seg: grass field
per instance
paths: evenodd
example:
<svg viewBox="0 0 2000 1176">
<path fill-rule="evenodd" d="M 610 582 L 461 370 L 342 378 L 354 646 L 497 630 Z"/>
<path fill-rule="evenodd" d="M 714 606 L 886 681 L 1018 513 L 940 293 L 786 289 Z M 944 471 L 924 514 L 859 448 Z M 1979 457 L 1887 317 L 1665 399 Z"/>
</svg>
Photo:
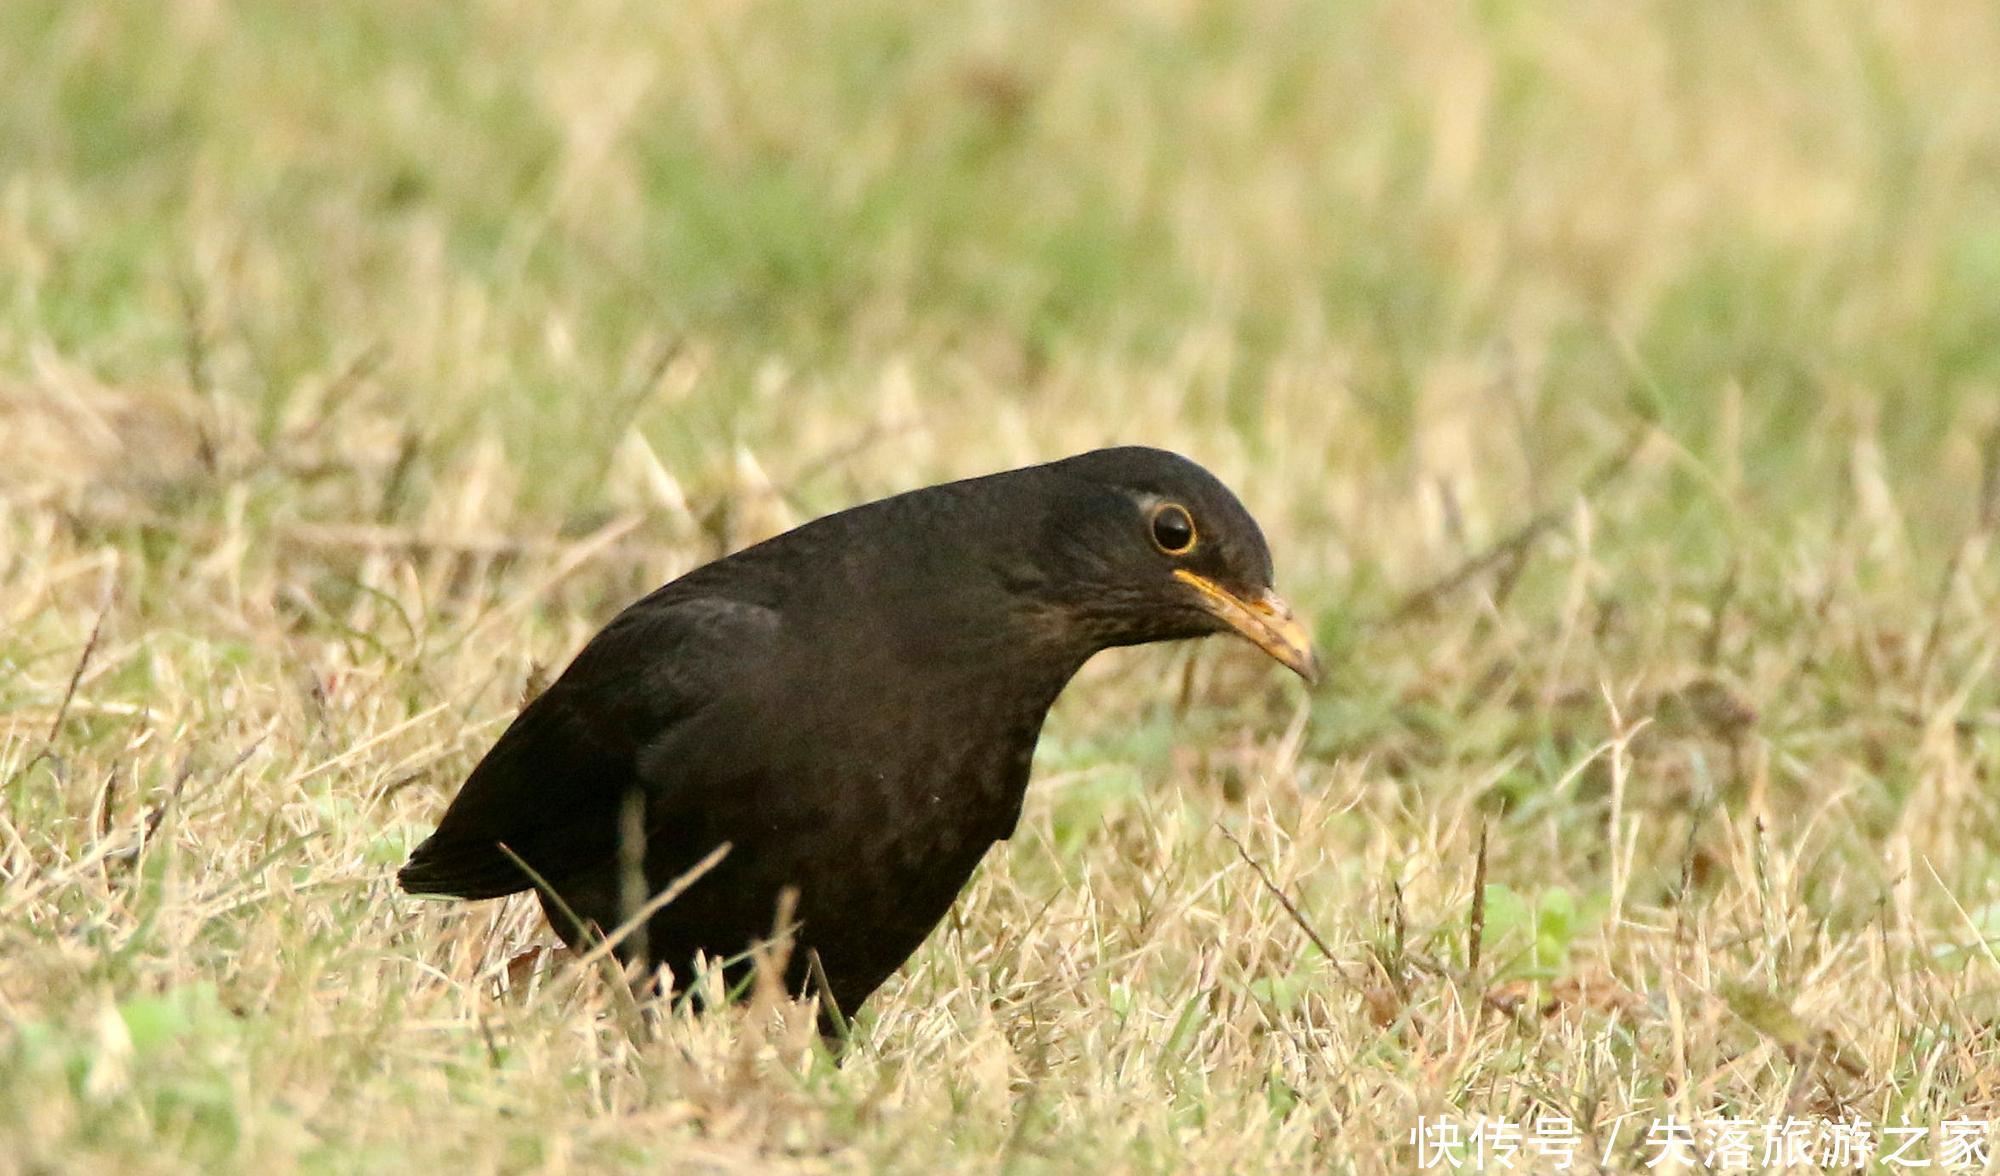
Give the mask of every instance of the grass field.
<svg viewBox="0 0 2000 1176">
<path fill-rule="evenodd" d="M 10 0 L 0 7 L 0 1171 L 1409 1170 L 1423 1120 L 1574 1122 L 1581 1170 L 1641 1164 L 1655 1119 L 1943 1124 L 2000 1117 L 2000 560 L 2000 10 L 1987 3 L 1113 4 L 467 3 Z M 1271 532 L 1282 589 L 1314 616 L 1328 675 L 1310 694 L 1239 642 L 1115 653 L 1092 663 L 1051 716 L 1020 832 L 992 854 L 951 918 L 863 1015 L 843 1066 L 817 1048 L 808 1013 L 771 1000 L 720 1016 L 637 1009 L 531 947 L 550 942 L 530 904 L 422 904 L 393 890 L 392 872 L 523 697 L 623 603 L 689 566 L 808 517 L 889 492 L 1120 441 L 1181 449 L 1233 484 Z"/>
</svg>

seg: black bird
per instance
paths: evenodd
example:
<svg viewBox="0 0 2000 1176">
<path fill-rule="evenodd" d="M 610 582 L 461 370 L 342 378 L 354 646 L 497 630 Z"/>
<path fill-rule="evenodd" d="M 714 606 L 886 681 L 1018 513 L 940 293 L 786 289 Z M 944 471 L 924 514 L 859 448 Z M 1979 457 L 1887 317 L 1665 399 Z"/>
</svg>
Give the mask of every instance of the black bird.
<svg viewBox="0 0 2000 1176">
<path fill-rule="evenodd" d="M 1237 631 L 1310 682 L 1317 672 L 1308 633 L 1272 589 L 1272 560 L 1259 526 L 1224 484 L 1185 457 L 1131 446 L 913 491 L 829 515 L 685 574 L 622 611 L 505 730 L 398 876 L 409 892 L 485 900 L 535 887 L 554 930 L 574 949 L 619 925 L 721 845 L 721 860 L 618 945 L 621 957 L 669 967 L 684 982 L 699 951 L 740 980 L 749 949 L 772 935 L 783 891 L 794 890 L 795 942 L 785 982 L 850 1014 L 919 946 L 959 893 L 988 847 L 1014 831 L 1045 712 L 1082 663 L 1105 648 Z"/>
</svg>

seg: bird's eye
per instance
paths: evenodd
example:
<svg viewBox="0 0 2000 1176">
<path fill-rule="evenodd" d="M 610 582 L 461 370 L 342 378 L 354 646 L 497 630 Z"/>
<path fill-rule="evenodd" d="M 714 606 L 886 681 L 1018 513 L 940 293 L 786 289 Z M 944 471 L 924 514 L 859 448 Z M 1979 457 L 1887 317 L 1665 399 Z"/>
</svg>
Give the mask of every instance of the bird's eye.
<svg viewBox="0 0 2000 1176">
<path fill-rule="evenodd" d="M 1152 514 L 1151 531 L 1153 541 L 1162 552 L 1173 555 L 1181 555 L 1191 550 L 1196 541 L 1196 532 L 1193 520 L 1185 508 L 1177 504 L 1168 503 L 1159 507 Z"/>
</svg>

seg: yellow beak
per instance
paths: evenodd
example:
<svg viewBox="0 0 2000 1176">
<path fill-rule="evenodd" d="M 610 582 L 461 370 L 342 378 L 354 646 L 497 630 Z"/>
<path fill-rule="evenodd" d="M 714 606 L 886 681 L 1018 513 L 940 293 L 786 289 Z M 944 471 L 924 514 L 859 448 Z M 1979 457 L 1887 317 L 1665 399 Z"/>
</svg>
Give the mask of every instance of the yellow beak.
<svg viewBox="0 0 2000 1176">
<path fill-rule="evenodd" d="M 1204 608 L 1310 684 L 1318 679 L 1319 669 L 1309 631 L 1295 616 L 1288 604 L 1274 592 L 1268 590 L 1254 600 L 1246 600 L 1207 578 L 1183 569 L 1177 569 L 1172 574 L 1195 589 L 1200 595 Z"/>
</svg>

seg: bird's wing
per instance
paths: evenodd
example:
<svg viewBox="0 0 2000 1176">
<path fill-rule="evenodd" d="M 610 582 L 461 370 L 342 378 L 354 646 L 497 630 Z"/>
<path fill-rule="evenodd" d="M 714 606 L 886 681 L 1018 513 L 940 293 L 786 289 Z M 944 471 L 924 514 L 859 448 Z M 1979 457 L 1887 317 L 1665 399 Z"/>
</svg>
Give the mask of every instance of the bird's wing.
<svg viewBox="0 0 2000 1176">
<path fill-rule="evenodd" d="M 431 836 L 419 846 L 397 876 L 405 891 L 475 899 L 497 897 L 526 889 L 533 883 L 502 845 L 546 880 L 615 854 L 619 807 L 630 790 L 661 787 L 648 751 L 670 741 L 746 676 L 757 674 L 776 643 L 780 619 L 767 607 L 714 597 L 668 598 L 657 594 L 630 607 L 587 644 L 559 679 L 523 710 L 472 773 Z"/>
</svg>

